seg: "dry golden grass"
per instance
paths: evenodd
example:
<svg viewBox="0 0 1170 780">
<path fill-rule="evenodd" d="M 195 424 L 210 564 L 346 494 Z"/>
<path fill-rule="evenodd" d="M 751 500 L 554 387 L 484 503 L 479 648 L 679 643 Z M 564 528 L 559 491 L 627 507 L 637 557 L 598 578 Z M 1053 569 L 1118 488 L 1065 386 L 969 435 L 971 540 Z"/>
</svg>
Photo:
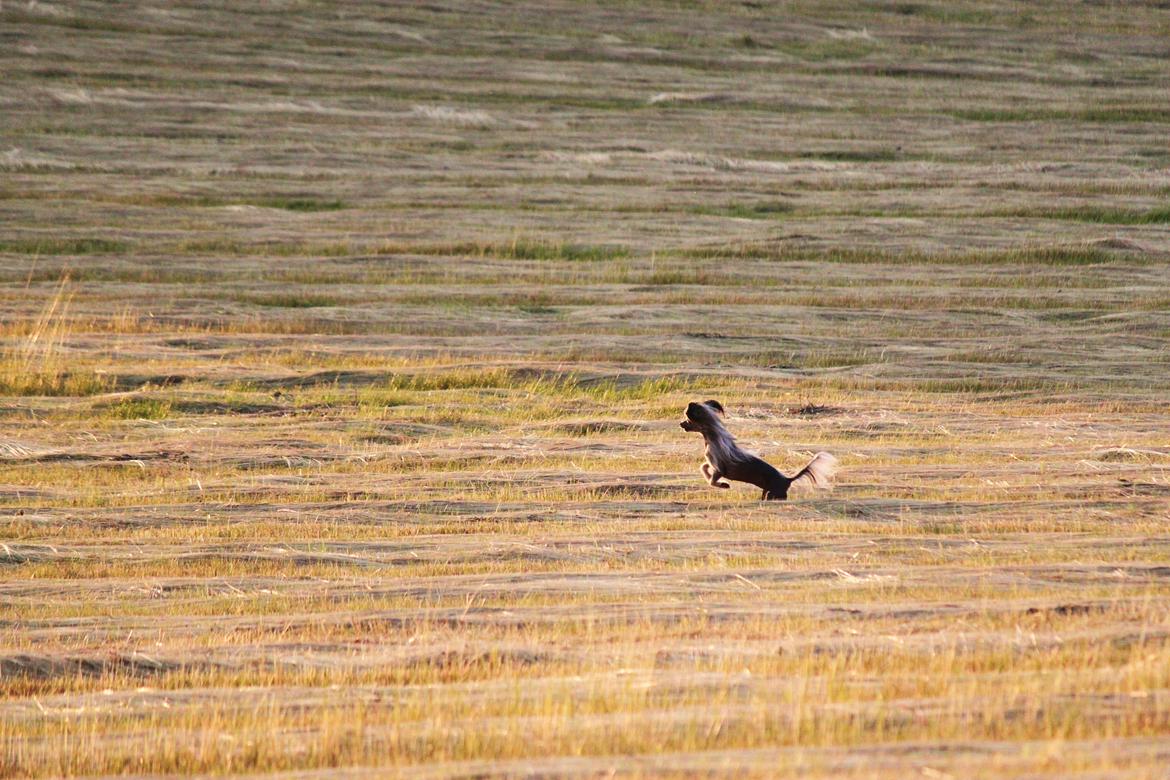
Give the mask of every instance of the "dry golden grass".
<svg viewBox="0 0 1170 780">
<path fill-rule="evenodd" d="M 0 776 L 219 775 L 465 777 L 1163 777 L 1170 760 L 1170 325 L 1167 14 L 1158 4 L 764 2 L 468 4 L 206 4 L 203 0 L 133 8 L 84 0 L 0 5 L 0 627 Z M 720 398 L 740 439 L 788 471 L 825 448 L 843 463 L 837 490 L 765 507 L 751 490 L 711 491 L 698 476 L 701 445 L 676 427 L 686 401 Z"/>
</svg>

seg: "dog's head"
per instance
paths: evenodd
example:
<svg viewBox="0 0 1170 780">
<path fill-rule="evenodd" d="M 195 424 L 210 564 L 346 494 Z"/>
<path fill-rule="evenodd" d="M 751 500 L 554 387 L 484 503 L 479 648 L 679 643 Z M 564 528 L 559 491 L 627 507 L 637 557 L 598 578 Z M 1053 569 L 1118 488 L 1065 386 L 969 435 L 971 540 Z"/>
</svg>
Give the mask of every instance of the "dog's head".
<svg viewBox="0 0 1170 780">
<path fill-rule="evenodd" d="M 686 419 L 679 424 L 684 431 L 704 433 L 722 428 L 722 424 L 719 418 L 725 416 L 725 412 L 721 403 L 715 400 L 710 400 L 703 402 L 693 402 L 688 405 L 685 412 Z"/>
</svg>

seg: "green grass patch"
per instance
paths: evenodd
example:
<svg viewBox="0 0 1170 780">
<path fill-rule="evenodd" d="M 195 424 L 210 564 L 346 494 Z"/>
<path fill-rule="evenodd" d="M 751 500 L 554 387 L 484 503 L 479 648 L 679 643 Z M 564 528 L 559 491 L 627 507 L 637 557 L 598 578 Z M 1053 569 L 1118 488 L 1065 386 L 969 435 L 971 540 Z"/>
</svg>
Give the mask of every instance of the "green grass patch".
<svg viewBox="0 0 1170 780">
<path fill-rule="evenodd" d="M 626 258 L 630 256 L 629 248 L 618 245 L 600 245 L 540 239 L 516 238 L 510 241 L 459 242 L 435 244 L 386 243 L 371 250 L 376 254 L 404 254 L 481 257 L 505 259 L 538 260 L 597 261 Z"/>
<path fill-rule="evenodd" d="M 284 308 L 311 308 L 335 306 L 346 302 L 332 297 L 317 294 L 288 292 L 290 293 L 277 293 L 262 295 L 255 295 L 241 296 L 236 299 L 243 302 L 265 307 Z"/>
<path fill-rule="evenodd" d="M 704 285 L 712 283 L 712 276 L 704 269 L 684 268 L 656 268 L 648 273 L 626 273 L 623 281 L 627 283 L 655 286 L 688 285 Z"/>
<path fill-rule="evenodd" d="M 791 203 L 775 201 L 777 202 L 743 203 L 731 203 L 724 206 L 696 206 L 691 209 L 692 213 L 703 215 L 719 216 L 754 219 L 765 219 L 792 212 L 795 208 Z"/>
<path fill-rule="evenodd" d="M 1030 208 L 993 212 L 990 216 L 1046 219 L 1122 225 L 1141 225 L 1170 223 L 1170 207 L 1162 207 L 1145 210 L 1141 210 L 1086 205 L 1056 208 Z"/>
<path fill-rule="evenodd" d="M 348 207 L 343 201 L 335 199 L 325 200 L 293 197 L 287 198 L 280 197 L 276 198 L 268 198 L 256 201 L 255 205 L 282 209 L 297 212 L 323 212 L 343 210 Z"/>
<path fill-rule="evenodd" d="M 494 250 L 498 256 L 516 259 L 551 260 L 605 260 L 626 257 L 629 251 L 619 247 L 562 242 L 523 241 L 510 244 L 501 249 Z"/>
<path fill-rule="evenodd" d="M 803 159 L 811 159 L 844 162 L 885 162 L 897 160 L 900 156 L 897 151 L 889 149 L 879 149 L 877 150 L 836 150 L 814 151 L 801 153 L 799 157 Z"/>
<path fill-rule="evenodd" d="M 490 368 L 486 369 L 475 368 L 459 369 L 413 374 L 395 374 L 386 382 L 389 390 L 432 391 L 462 389 L 491 389 L 517 387 L 521 385 L 516 372 L 503 368 Z"/>
<path fill-rule="evenodd" d="M 170 414 L 172 409 L 172 403 L 167 400 L 147 398 L 126 398 L 101 409 L 105 416 L 113 419 L 130 420 L 144 419 L 149 420 L 159 420 L 167 418 Z"/>
<path fill-rule="evenodd" d="M 605 380 L 595 383 L 577 383 L 577 389 L 603 402 L 659 400 L 668 394 L 697 389 L 701 386 L 690 378 L 674 376 L 665 376 L 649 379 L 624 382 L 616 380 Z"/>
<path fill-rule="evenodd" d="M 1074 266 L 1111 263 L 1117 258 L 1103 248 L 1085 245 L 1075 246 L 1026 246 L 1003 249 L 974 250 L 965 252 L 935 253 L 916 251 L 897 251 L 875 248 L 846 248 L 815 250 L 770 243 L 757 242 L 679 250 L 682 256 L 703 259 L 743 259 L 789 261 L 815 261 L 847 264 L 954 265 L 1019 265 Z"/>
<path fill-rule="evenodd" d="M 148 194 L 115 198 L 119 202 L 146 206 L 211 208 L 241 205 L 280 209 L 298 212 L 325 212 L 347 209 L 349 205 L 338 199 L 324 199 L 311 196 L 295 195 L 286 196 L 230 197 L 215 195 Z"/>
<path fill-rule="evenodd" d="M 694 388 L 694 382 L 689 377 L 667 376 L 642 379 L 634 377 L 586 377 L 570 372 L 551 372 L 533 369 L 496 367 L 492 368 L 462 368 L 422 373 L 392 375 L 385 386 L 392 391 L 500 390 L 516 390 L 536 395 L 567 398 L 584 396 L 603 402 L 656 400 L 662 395 Z"/>
<path fill-rule="evenodd" d="M 986 9 L 957 7 L 952 4 L 944 4 L 940 5 L 921 3 L 900 2 L 887 6 L 884 10 L 897 15 L 918 17 L 927 20 L 947 24 L 983 25 L 997 22 L 1002 23 L 1007 19 L 1007 15 L 999 16 L 991 11 Z"/>
<path fill-rule="evenodd" d="M 125 241 L 100 238 L 38 238 L 34 239 L 16 239 L 0 240 L 0 252 L 20 254 L 47 255 L 101 254 L 128 252 L 133 245 Z"/>
<path fill-rule="evenodd" d="M 230 239 L 200 239 L 183 241 L 174 246 L 172 250 L 182 254 L 194 254 L 244 256 L 280 256 L 284 257 L 301 256 L 344 256 L 353 254 L 358 250 L 347 242 L 273 242 L 253 243 Z"/>
<path fill-rule="evenodd" d="M 1108 106 L 1079 109 L 1047 108 L 984 108 L 958 109 L 947 111 L 948 115 L 961 120 L 984 122 L 1080 121 L 1085 122 L 1170 122 L 1170 108 L 1159 106 Z"/>
<path fill-rule="evenodd" d="M 821 62 L 857 60 L 872 54 L 879 47 L 875 40 L 861 39 L 841 39 L 803 37 L 778 43 L 775 48 L 805 62 Z"/>
<path fill-rule="evenodd" d="M 914 388 L 923 392 L 944 394 L 955 393 L 973 393 L 978 394 L 1008 392 L 1033 392 L 1037 391 L 1058 392 L 1068 392 L 1074 389 L 1072 383 L 1056 381 L 1043 378 L 1021 377 L 1006 378 L 971 377 L 956 379 L 931 379 L 915 383 Z"/>
<path fill-rule="evenodd" d="M 885 350 L 875 351 L 864 349 L 856 350 L 811 350 L 807 351 L 785 350 L 768 351 L 751 355 L 747 360 L 748 364 L 776 367 L 804 369 L 827 369 L 853 367 L 888 362 Z"/>
</svg>

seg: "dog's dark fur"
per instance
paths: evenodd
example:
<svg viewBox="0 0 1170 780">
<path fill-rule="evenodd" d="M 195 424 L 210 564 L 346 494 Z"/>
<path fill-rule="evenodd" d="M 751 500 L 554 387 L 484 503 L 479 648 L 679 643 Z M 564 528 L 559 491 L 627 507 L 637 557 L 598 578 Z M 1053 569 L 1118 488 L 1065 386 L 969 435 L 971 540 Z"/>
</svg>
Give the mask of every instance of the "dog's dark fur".
<svg viewBox="0 0 1170 780">
<path fill-rule="evenodd" d="M 827 488 L 836 469 L 837 459 L 825 452 L 817 453 L 803 469 L 792 477 L 784 475 L 760 458 L 742 450 L 720 420 L 725 414 L 723 405 L 714 400 L 690 403 L 685 411 L 686 419 L 679 424 L 685 431 L 702 433 L 705 441 L 706 461 L 700 469 L 710 485 L 725 489 L 732 487 L 726 482 L 721 482 L 722 478 L 749 483 L 762 488 L 762 500 L 786 500 L 789 486 L 798 481 L 805 481 L 817 487 Z"/>
</svg>

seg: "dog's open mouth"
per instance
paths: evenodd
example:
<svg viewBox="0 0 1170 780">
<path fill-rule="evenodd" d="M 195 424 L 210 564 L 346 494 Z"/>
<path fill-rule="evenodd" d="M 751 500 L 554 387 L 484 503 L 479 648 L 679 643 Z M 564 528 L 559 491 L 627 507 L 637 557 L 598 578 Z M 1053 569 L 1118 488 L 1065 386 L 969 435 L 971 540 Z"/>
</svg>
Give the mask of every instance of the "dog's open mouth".
<svg viewBox="0 0 1170 780">
<path fill-rule="evenodd" d="M 680 427 L 685 431 L 692 432 L 697 430 L 696 424 L 687 418 L 679 423 Z"/>
</svg>

